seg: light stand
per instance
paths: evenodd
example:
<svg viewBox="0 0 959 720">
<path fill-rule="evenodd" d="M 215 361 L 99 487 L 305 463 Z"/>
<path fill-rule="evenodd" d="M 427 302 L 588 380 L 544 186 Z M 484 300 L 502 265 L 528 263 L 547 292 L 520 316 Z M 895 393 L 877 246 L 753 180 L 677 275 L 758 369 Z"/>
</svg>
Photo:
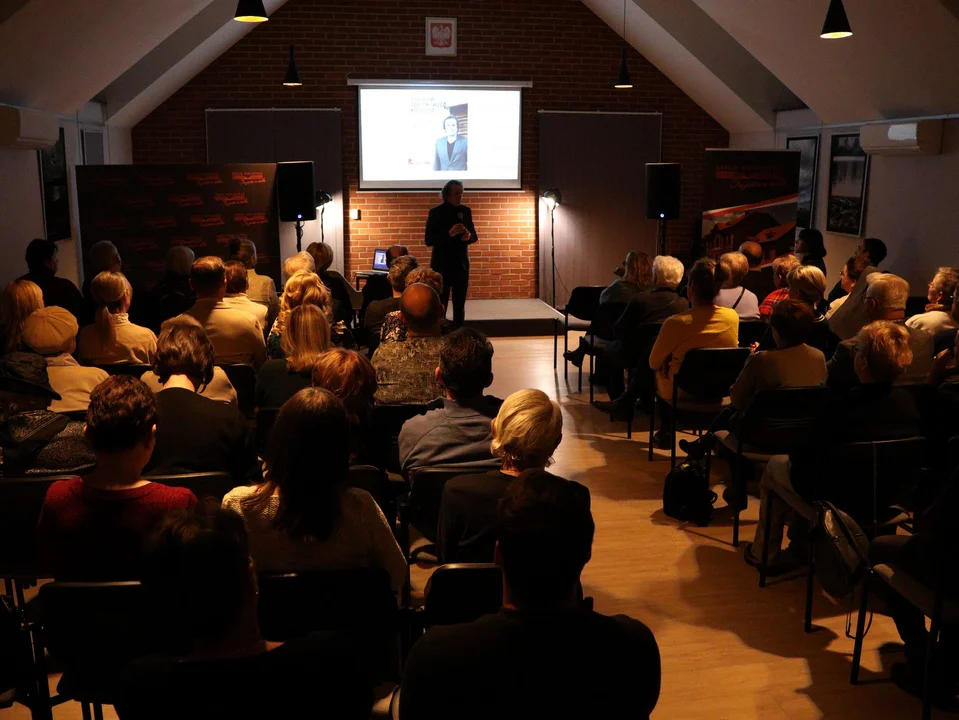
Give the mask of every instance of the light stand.
<svg viewBox="0 0 959 720">
<path fill-rule="evenodd" d="M 659 228 L 659 249 L 658 254 L 662 256 L 666 255 L 666 221 L 664 213 L 660 213 Z"/>
<path fill-rule="evenodd" d="M 555 219 L 554 215 L 556 207 L 562 203 L 562 194 L 560 190 L 556 188 L 552 188 L 544 192 L 542 196 L 548 207 L 550 214 L 551 236 L 551 286 L 552 290 L 551 295 L 551 304 L 555 309 L 556 305 L 556 286 L 555 288 L 556 276 L 555 243 Z"/>
<path fill-rule="evenodd" d="M 324 190 L 316 190 L 316 206 L 319 211 L 320 209 L 321 234 L 321 242 L 325 243 L 325 234 L 324 217 L 326 204 L 332 202 L 332 198 L 331 194 Z"/>
<path fill-rule="evenodd" d="M 303 228 L 304 227 L 301 215 L 298 215 L 298 219 L 295 223 L 296 237 L 296 242 L 297 252 L 300 252 L 302 248 Z"/>
</svg>

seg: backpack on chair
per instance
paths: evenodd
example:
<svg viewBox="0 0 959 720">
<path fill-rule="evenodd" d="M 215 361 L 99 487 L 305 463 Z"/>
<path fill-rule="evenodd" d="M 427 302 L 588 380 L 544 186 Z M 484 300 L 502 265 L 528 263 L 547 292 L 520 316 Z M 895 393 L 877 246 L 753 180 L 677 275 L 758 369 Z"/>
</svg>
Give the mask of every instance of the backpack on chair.
<svg viewBox="0 0 959 720">
<path fill-rule="evenodd" d="M 869 541 L 866 535 L 853 518 L 829 502 L 817 502 L 818 511 L 817 520 L 811 536 L 815 552 L 815 573 L 824 591 L 833 598 L 841 599 L 851 595 L 859 584 L 868 568 L 868 555 Z"/>
<path fill-rule="evenodd" d="M 711 491 L 704 470 L 696 463 L 684 462 L 670 471 L 665 478 L 663 496 L 663 510 L 666 515 L 675 519 L 686 522 L 692 522 L 701 527 L 708 525 L 712 518 L 713 506 L 717 499 L 716 493 Z"/>
</svg>

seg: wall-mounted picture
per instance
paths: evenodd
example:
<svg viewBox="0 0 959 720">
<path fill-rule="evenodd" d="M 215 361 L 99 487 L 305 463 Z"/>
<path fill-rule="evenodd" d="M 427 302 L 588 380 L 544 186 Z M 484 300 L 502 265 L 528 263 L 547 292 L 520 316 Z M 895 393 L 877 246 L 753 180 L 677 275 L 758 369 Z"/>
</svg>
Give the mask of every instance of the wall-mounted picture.
<svg viewBox="0 0 959 720">
<path fill-rule="evenodd" d="M 429 56 L 457 56 L 457 18 L 426 17 L 425 55 Z"/>
<path fill-rule="evenodd" d="M 865 201 L 869 164 L 869 156 L 860 147 L 860 135 L 856 134 L 834 134 L 831 138 L 829 195 L 828 201 L 826 231 L 828 232 L 861 236 L 864 225 Z"/>
<path fill-rule="evenodd" d="M 64 129 L 60 128 L 58 141 L 49 148 L 38 151 L 42 185 L 45 231 L 46 239 L 58 241 L 71 238 L 70 212 L 68 182 L 68 169 L 65 154 L 65 144 Z"/>
<path fill-rule="evenodd" d="M 799 193 L 797 213 L 797 226 L 801 228 L 812 228 L 815 220 L 815 207 L 819 153 L 819 136 L 806 136 L 787 138 L 786 145 L 787 149 L 800 150 L 799 183 Z"/>
</svg>

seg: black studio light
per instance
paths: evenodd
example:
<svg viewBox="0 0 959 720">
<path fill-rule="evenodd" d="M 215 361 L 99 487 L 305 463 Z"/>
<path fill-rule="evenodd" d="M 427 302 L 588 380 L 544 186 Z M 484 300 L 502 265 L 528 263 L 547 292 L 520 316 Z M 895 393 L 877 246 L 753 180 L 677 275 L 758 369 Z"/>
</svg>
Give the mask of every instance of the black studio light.
<svg viewBox="0 0 959 720">
<path fill-rule="evenodd" d="M 542 197 L 550 213 L 551 264 L 552 268 L 552 306 L 556 308 L 556 285 L 555 234 L 555 209 L 562 204 L 562 194 L 560 190 L 554 187 L 543 192 Z"/>
<path fill-rule="evenodd" d="M 234 16 L 234 20 L 242 22 L 255 23 L 268 21 L 268 17 L 262 0 L 239 0 Z"/>
<path fill-rule="evenodd" d="M 842 0 L 830 0 L 829 6 L 820 37 L 824 39 L 839 39 L 849 37 L 853 34 L 851 28 Z"/>
<path fill-rule="evenodd" d="M 289 87 L 298 87 L 302 85 L 295 59 L 295 47 L 292 43 L 289 47 L 289 60 L 288 67 L 284 76 L 283 85 Z"/>
<path fill-rule="evenodd" d="M 325 206 L 333 200 L 331 194 L 326 191 L 321 189 L 316 191 L 316 206 L 320 211 L 321 233 L 321 242 L 325 242 L 325 233 L 324 222 Z"/>
</svg>

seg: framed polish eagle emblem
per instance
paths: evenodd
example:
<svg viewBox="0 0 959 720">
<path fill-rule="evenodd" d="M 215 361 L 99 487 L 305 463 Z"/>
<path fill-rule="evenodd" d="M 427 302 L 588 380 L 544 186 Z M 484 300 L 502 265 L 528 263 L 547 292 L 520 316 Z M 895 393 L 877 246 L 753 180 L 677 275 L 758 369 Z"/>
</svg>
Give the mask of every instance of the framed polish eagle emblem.
<svg viewBox="0 0 959 720">
<path fill-rule="evenodd" d="M 426 17 L 425 54 L 429 56 L 457 56 L 457 18 Z"/>
</svg>

